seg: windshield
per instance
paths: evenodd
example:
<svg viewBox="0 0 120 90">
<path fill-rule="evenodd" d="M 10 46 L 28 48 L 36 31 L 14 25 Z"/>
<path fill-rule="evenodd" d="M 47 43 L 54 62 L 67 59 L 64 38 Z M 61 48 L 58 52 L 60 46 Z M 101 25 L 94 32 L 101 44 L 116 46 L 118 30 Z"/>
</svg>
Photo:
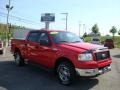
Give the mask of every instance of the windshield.
<svg viewBox="0 0 120 90">
<path fill-rule="evenodd" d="M 55 43 L 72 43 L 83 42 L 83 40 L 78 36 L 73 33 L 69 32 L 50 32 L 51 36 L 52 36 Z"/>
</svg>

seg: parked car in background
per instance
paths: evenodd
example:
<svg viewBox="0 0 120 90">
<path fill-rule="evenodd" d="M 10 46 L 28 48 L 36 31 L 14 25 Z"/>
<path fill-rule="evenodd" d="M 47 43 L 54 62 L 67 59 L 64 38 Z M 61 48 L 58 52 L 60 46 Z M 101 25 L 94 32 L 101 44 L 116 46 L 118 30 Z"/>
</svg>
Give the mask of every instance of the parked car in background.
<svg viewBox="0 0 120 90">
<path fill-rule="evenodd" d="M 101 43 L 100 39 L 95 37 L 96 38 L 92 38 L 91 42 L 92 44 L 96 44 L 100 45 Z"/>
<path fill-rule="evenodd" d="M 114 41 L 111 39 L 106 39 L 104 43 L 104 46 L 110 48 L 108 49 L 113 49 L 114 47 Z"/>
<path fill-rule="evenodd" d="M 0 54 L 3 54 L 3 42 L 4 41 L 0 40 Z"/>
</svg>

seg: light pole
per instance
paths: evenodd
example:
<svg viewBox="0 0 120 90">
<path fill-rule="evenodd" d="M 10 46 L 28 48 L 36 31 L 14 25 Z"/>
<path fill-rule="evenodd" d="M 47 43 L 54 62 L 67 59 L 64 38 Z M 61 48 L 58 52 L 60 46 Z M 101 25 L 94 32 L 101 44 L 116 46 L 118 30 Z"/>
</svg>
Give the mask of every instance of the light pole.
<svg viewBox="0 0 120 90">
<path fill-rule="evenodd" d="M 83 35 L 86 31 L 85 30 L 85 24 L 83 24 Z"/>
<path fill-rule="evenodd" d="M 65 22 L 66 20 L 66 25 L 65 29 L 67 32 L 68 26 L 68 13 L 60 13 L 66 15 Z"/>
<path fill-rule="evenodd" d="M 81 25 L 81 21 L 79 21 L 79 36 L 80 38 L 80 33 Z"/>
<path fill-rule="evenodd" d="M 13 8 L 13 6 L 11 6 L 11 1 L 9 0 L 9 2 L 10 3 L 6 4 L 7 14 L 7 22 L 6 35 L 6 47 L 7 45 L 7 40 L 8 38 L 7 39 L 8 32 L 8 30 L 10 34 L 9 27 L 9 14 L 10 12 Z M 8 41 L 9 43 L 9 40 Z"/>
</svg>

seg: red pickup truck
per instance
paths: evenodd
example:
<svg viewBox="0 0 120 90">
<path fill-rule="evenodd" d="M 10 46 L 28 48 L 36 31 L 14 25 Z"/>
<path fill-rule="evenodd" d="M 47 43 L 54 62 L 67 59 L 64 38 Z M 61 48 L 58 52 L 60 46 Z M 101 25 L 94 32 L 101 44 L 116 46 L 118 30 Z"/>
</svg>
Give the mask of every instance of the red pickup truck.
<svg viewBox="0 0 120 90">
<path fill-rule="evenodd" d="M 76 75 L 88 77 L 93 77 L 107 72 L 111 70 L 111 62 L 112 62 L 108 48 L 98 45 L 87 43 L 83 42 L 79 37 L 72 33 L 67 31 L 51 30 L 31 30 L 26 33 L 20 34 L 19 32 L 14 36 L 18 36 L 20 38 L 16 38 L 12 39 L 11 44 L 11 50 L 15 58 L 15 63 L 19 66 L 23 65 L 27 62 L 28 64 L 29 62 L 35 64 L 41 65 L 47 68 L 54 69 L 56 72 L 59 80 L 62 84 L 67 85 L 71 84 L 74 80 L 76 76 Z"/>
</svg>

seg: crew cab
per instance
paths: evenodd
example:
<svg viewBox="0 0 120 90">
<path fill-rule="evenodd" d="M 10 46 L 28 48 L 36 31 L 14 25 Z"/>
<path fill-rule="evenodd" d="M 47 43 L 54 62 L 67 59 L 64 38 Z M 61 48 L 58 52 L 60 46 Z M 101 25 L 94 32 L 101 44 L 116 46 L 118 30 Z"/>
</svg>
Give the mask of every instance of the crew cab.
<svg viewBox="0 0 120 90">
<path fill-rule="evenodd" d="M 72 83 L 77 75 L 87 77 L 92 77 L 97 76 L 101 74 L 105 73 L 111 70 L 111 66 L 112 60 L 110 56 L 110 52 L 109 52 L 108 48 L 98 45 L 87 43 L 83 42 L 82 39 L 81 39 L 73 33 L 67 31 L 53 30 L 29 30 L 31 31 L 26 30 L 27 33 L 23 32 L 22 35 L 20 32 L 16 32 L 18 33 L 13 35 L 15 36 L 11 41 L 11 51 L 13 54 L 15 58 L 15 61 L 16 65 L 21 66 L 25 64 L 26 62 L 29 63 L 29 62 L 35 64 L 43 66 L 50 69 L 54 69 L 57 75 L 60 82 L 64 85 L 68 85 Z M 15 37 L 19 37 L 20 38 L 15 38 Z"/>
</svg>

